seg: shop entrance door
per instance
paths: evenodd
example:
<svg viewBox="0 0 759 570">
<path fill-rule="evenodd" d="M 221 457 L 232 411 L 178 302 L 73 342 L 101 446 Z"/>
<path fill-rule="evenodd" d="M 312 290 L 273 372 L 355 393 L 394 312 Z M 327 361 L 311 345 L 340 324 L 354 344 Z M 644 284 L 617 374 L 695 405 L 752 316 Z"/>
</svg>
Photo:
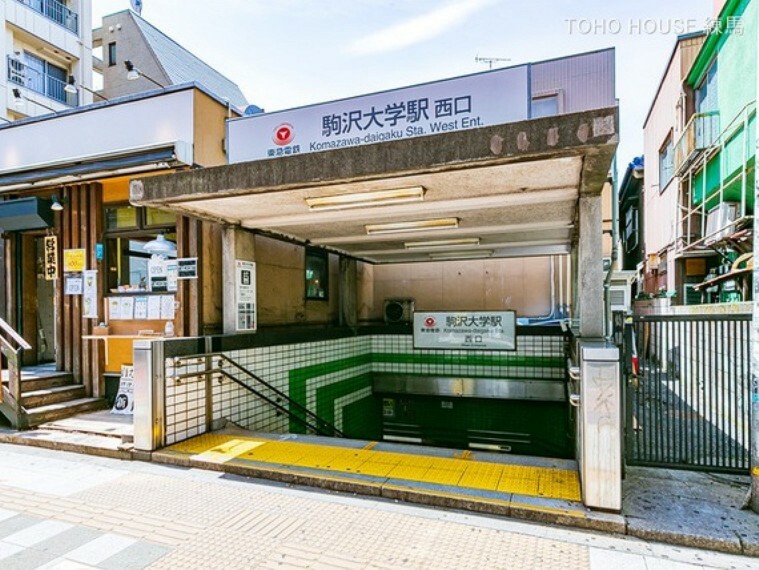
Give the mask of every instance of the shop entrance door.
<svg viewBox="0 0 759 570">
<path fill-rule="evenodd" d="M 55 299 L 57 281 L 44 279 L 44 232 L 25 232 L 20 234 L 17 247 L 18 273 L 16 297 L 17 303 L 17 321 L 21 335 L 32 346 L 32 350 L 25 350 L 23 356 L 23 364 L 29 366 L 56 363 L 56 321 L 57 313 Z"/>
</svg>

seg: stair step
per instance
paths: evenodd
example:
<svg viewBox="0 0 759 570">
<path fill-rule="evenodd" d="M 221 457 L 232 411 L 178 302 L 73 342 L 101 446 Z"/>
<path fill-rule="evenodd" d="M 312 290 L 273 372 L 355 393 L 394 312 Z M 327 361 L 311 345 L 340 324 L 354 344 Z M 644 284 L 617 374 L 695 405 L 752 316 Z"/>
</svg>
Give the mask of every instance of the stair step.
<svg viewBox="0 0 759 570">
<path fill-rule="evenodd" d="M 107 404 L 105 400 L 101 398 L 79 398 L 79 399 L 27 409 L 26 413 L 28 421 L 30 427 L 89 411 L 97 410 L 106 408 Z"/>
<path fill-rule="evenodd" d="M 73 377 L 71 373 L 65 372 L 53 373 L 48 375 L 33 377 L 22 377 L 21 382 L 21 389 L 22 393 L 26 392 L 49 389 L 55 387 L 73 385 Z M 7 380 L 2 382 L 7 386 Z"/>
<path fill-rule="evenodd" d="M 22 392 L 21 399 L 22 406 L 26 409 L 36 408 L 48 405 L 85 398 L 86 392 L 84 385 L 64 385 L 44 389 Z M 27 387 L 22 384 L 22 388 Z"/>
</svg>

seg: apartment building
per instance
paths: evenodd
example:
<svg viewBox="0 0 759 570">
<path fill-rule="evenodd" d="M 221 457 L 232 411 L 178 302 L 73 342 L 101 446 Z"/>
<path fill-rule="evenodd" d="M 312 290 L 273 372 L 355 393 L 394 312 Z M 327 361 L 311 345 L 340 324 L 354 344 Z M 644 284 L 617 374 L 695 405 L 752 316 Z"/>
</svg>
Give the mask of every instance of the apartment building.
<svg viewBox="0 0 759 570">
<path fill-rule="evenodd" d="M 0 92 L 5 94 L 4 102 L 0 106 L 0 120 L 9 121 L 67 110 L 92 102 L 92 59 L 91 0 L 0 0 L 0 24 L 4 36 L 3 49 L 5 73 L 0 74 Z M 66 88 L 69 83 L 74 87 Z"/>
</svg>

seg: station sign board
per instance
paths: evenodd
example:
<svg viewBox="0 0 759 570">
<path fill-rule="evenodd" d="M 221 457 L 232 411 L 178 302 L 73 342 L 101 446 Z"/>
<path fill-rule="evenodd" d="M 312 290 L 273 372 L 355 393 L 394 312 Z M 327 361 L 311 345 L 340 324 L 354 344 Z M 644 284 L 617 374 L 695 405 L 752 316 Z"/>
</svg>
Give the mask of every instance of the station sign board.
<svg viewBox="0 0 759 570">
<path fill-rule="evenodd" d="M 228 154 L 230 163 L 235 163 L 297 155 L 392 141 L 520 121 L 529 118 L 530 96 L 529 65 L 522 65 L 330 102 L 270 113 L 261 113 L 228 121 Z"/>
<path fill-rule="evenodd" d="M 477 312 L 414 312 L 413 325 L 413 343 L 415 349 L 497 350 L 516 351 L 516 313 L 512 311 L 479 311 Z"/>
</svg>

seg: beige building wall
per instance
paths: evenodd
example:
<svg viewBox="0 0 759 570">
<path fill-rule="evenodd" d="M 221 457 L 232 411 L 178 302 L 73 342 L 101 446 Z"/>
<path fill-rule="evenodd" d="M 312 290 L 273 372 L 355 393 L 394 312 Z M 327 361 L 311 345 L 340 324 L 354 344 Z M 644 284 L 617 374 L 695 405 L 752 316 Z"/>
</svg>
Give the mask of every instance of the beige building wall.
<svg viewBox="0 0 759 570">
<path fill-rule="evenodd" d="M 666 278 L 654 279 L 656 288 L 665 287 L 668 291 L 675 288 L 675 277 L 673 248 L 679 233 L 678 229 L 679 179 L 675 176 L 666 184 L 660 178 L 659 154 L 670 136 L 675 146 L 683 131 L 688 113 L 682 88 L 682 84 L 703 41 L 703 36 L 681 40 L 674 51 L 644 127 L 644 152 L 646 168 L 644 187 L 644 209 L 645 215 L 644 234 L 646 257 L 666 255 L 667 265 L 658 269 L 660 275 L 666 271 Z"/>
<path fill-rule="evenodd" d="M 157 89 L 156 85 L 143 77 L 131 81 L 127 79 L 127 71 L 123 61 L 129 60 L 144 74 L 155 80 L 162 85 L 167 86 L 172 83 L 162 70 L 139 29 L 128 13 L 124 11 L 104 17 L 101 27 L 93 31 L 93 45 L 97 48 L 102 46 L 102 66 L 100 70 L 102 75 L 104 88 L 100 92 L 104 97 L 111 98 Z M 116 56 L 114 65 L 109 65 L 109 45 L 114 43 Z"/>
<path fill-rule="evenodd" d="M 552 311 L 551 267 L 554 263 L 554 301 L 559 303 L 559 289 L 563 290 L 563 298 L 567 298 L 567 256 L 433 262 L 412 264 L 362 265 L 359 269 L 359 320 L 383 320 L 384 299 L 401 298 L 415 299 L 415 310 L 516 310 L 518 317 L 535 317 L 548 315 Z M 559 285 L 560 274 L 563 278 L 564 286 Z"/>
</svg>

